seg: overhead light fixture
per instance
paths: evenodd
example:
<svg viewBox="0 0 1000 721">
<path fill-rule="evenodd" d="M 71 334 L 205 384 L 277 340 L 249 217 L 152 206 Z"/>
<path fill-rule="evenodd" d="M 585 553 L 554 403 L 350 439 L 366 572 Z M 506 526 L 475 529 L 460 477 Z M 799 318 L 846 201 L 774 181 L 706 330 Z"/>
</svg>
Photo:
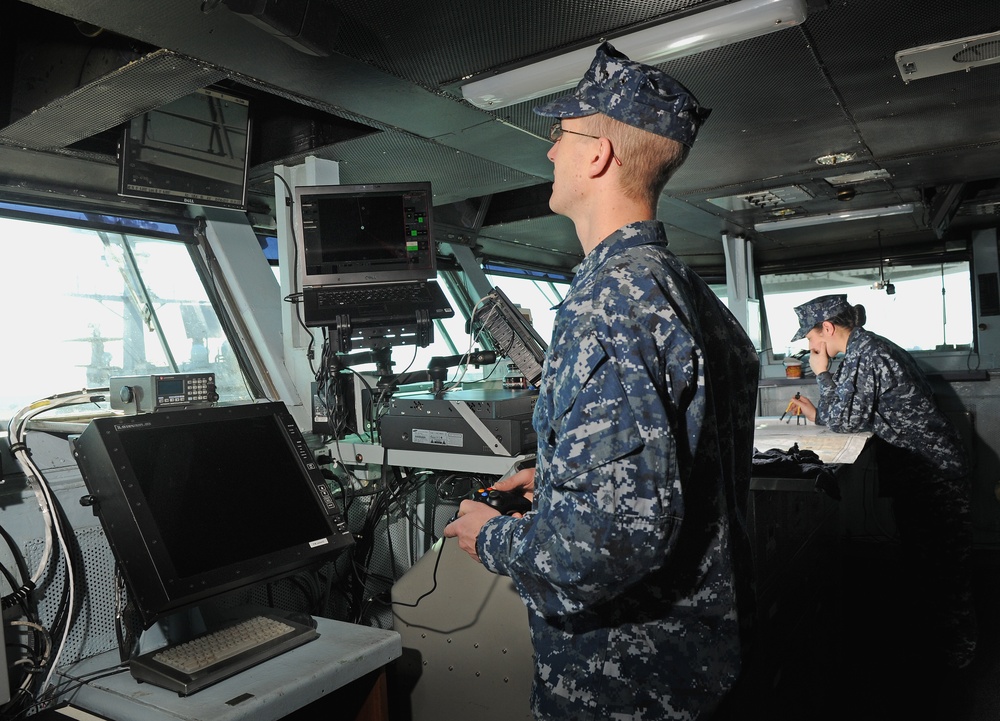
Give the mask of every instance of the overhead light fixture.
<svg viewBox="0 0 1000 721">
<path fill-rule="evenodd" d="M 841 185 L 853 185 L 881 180 L 888 180 L 891 176 L 887 170 L 880 168 L 875 169 L 862 171 L 834 176 L 829 176 L 824 178 L 829 184 L 834 186 Z"/>
<path fill-rule="evenodd" d="M 913 203 L 878 208 L 859 210 L 851 210 L 835 213 L 816 215 L 800 216 L 756 223 L 754 227 L 756 231 L 771 230 L 780 230 L 857 220 L 878 218 L 912 213 L 916 207 Z"/>
<path fill-rule="evenodd" d="M 617 49 L 638 62 L 654 64 L 712 49 L 801 24 L 807 17 L 807 0 L 740 0 L 735 2 L 670 21 L 625 35 L 607 38 Z M 498 109 L 575 87 L 593 59 L 596 46 L 590 46 L 470 82 L 462 87 L 463 98 L 482 109 Z"/>
</svg>

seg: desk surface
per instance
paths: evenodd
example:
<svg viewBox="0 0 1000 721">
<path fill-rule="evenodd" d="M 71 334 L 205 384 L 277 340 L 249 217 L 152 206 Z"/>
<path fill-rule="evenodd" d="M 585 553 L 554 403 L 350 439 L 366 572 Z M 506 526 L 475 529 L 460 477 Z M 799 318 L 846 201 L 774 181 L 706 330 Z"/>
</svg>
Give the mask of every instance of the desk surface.
<svg viewBox="0 0 1000 721">
<path fill-rule="evenodd" d="M 786 451 L 797 443 L 800 449 L 814 451 L 824 463 L 854 463 L 859 457 L 872 433 L 868 432 L 850 433 L 835 433 L 824 426 L 796 424 L 793 417 L 790 423 L 774 418 L 759 418 L 755 420 L 754 443 L 756 450 L 763 451 L 775 448 Z"/>
<path fill-rule="evenodd" d="M 62 697 L 75 706 L 112 720 L 133 721 L 274 721 L 383 666 L 402 655 L 402 643 L 399 633 L 320 618 L 316 618 L 319 638 L 186 697 L 133 679 L 127 670 L 101 678 L 98 672 L 118 666 L 118 651 L 104 653 L 60 670 L 60 686 L 71 687 L 80 680 L 87 683 Z"/>
</svg>

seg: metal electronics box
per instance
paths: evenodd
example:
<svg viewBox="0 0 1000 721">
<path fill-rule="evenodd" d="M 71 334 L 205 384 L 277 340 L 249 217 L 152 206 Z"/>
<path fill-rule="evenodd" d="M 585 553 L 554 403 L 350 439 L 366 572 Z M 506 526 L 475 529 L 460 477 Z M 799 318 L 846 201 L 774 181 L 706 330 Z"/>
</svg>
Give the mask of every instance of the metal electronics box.
<svg viewBox="0 0 1000 721">
<path fill-rule="evenodd" d="M 381 444 L 388 449 L 430 451 L 479 455 L 515 455 L 535 451 L 536 435 L 530 423 L 538 391 L 492 388 L 449 392 L 440 397 L 433 394 L 401 394 L 393 399 L 387 412 L 380 420 Z"/>
<path fill-rule="evenodd" d="M 137 414 L 169 409 L 210 406 L 219 400 L 214 373 L 195 372 L 187 373 L 124 376 L 112 377 L 109 382 L 111 408 L 122 410 L 127 414 Z"/>
</svg>

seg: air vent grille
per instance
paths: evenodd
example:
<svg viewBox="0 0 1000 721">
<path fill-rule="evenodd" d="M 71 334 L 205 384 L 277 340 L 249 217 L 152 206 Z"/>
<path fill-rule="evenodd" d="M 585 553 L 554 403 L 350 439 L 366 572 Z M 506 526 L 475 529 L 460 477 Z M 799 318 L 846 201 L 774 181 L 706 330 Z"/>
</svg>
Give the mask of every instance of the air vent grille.
<svg viewBox="0 0 1000 721">
<path fill-rule="evenodd" d="M 752 210 L 770 210 L 784 206 L 800 203 L 812 198 L 812 195 L 800 186 L 787 186 L 746 194 L 707 199 L 712 203 L 729 211 Z"/>
<path fill-rule="evenodd" d="M 908 83 L 913 80 L 959 71 L 968 71 L 974 68 L 1000 62 L 1000 31 L 968 37 L 946 42 L 921 46 L 897 52 L 895 56 L 901 78 Z"/>
<path fill-rule="evenodd" d="M 1000 40 L 992 40 L 970 46 L 955 54 L 953 58 L 954 62 L 965 64 L 1000 60 Z"/>
</svg>

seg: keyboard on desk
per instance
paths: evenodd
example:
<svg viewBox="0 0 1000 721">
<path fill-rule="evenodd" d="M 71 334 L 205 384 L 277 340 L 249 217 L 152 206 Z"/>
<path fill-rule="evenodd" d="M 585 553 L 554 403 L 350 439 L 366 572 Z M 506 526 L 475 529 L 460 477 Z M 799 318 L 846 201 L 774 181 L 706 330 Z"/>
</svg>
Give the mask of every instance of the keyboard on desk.
<svg viewBox="0 0 1000 721">
<path fill-rule="evenodd" d="M 319 635 L 315 628 L 289 619 L 263 614 L 203 635 L 188 641 L 146 653 L 130 661 L 130 670 L 133 677 L 186 696 L 314 639 Z"/>
</svg>

